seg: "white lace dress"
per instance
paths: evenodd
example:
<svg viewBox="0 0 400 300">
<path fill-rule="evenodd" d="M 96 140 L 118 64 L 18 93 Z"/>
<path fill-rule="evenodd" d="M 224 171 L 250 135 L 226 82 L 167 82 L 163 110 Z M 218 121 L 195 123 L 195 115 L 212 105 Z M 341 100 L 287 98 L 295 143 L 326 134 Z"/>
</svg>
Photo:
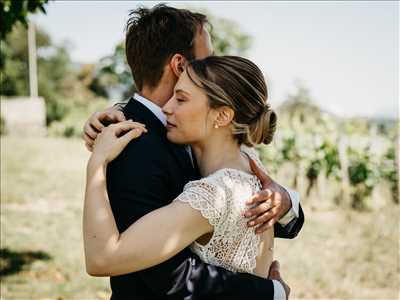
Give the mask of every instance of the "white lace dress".
<svg viewBox="0 0 400 300">
<path fill-rule="evenodd" d="M 244 272 L 264 277 L 268 276 L 269 267 L 272 261 L 273 229 L 267 231 L 261 235 L 256 235 L 253 228 L 248 228 L 246 224 L 248 220 L 240 214 L 248 206 L 244 203 L 261 188 L 260 182 L 256 176 L 239 170 L 225 168 L 217 171 L 209 176 L 196 181 L 192 181 L 185 185 L 184 190 L 174 201 L 181 201 L 187 203 L 195 209 L 199 210 L 214 228 L 211 239 L 204 245 L 194 241 L 190 247 L 192 251 L 198 255 L 205 262 L 222 267 L 231 271 Z M 260 164 L 255 151 L 246 147 L 242 147 L 242 151 L 246 153 Z"/>
</svg>

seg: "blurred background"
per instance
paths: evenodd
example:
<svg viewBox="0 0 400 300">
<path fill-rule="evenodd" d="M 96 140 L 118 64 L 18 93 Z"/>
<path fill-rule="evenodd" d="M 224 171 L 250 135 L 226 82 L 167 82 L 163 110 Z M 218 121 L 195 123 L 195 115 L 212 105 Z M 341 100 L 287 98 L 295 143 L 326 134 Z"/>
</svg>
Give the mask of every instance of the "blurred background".
<svg viewBox="0 0 400 300">
<path fill-rule="evenodd" d="M 303 229 L 295 240 L 276 240 L 276 254 L 280 261 L 283 276 L 292 289 L 291 299 L 399 299 L 400 274 L 399 257 L 399 126 L 399 2 L 372 1 L 250 2 L 190 2 L 180 1 L 167 4 L 206 13 L 213 25 L 212 38 L 216 54 L 231 54 L 244 56 L 254 61 L 264 73 L 268 83 L 271 105 L 278 113 L 279 124 L 274 143 L 258 148 L 263 161 L 275 180 L 300 192 L 306 220 Z M 129 10 L 141 5 L 151 7 L 159 2 L 123 1 L 93 1 L 1 0 L 1 92 L 1 236 L 0 261 L 1 299 L 108 299 L 110 292 L 108 278 L 91 278 L 85 273 L 81 227 L 86 162 L 89 155 L 80 137 L 84 123 L 91 113 L 129 97 L 135 89 L 124 55 L 124 28 Z"/>
</svg>

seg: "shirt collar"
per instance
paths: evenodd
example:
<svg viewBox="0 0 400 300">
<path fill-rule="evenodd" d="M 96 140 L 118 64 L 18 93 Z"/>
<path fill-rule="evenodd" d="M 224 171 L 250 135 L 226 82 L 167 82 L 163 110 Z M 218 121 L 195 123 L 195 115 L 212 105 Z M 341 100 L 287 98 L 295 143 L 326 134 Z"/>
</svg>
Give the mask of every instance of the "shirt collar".
<svg viewBox="0 0 400 300">
<path fill-rule="evenodd" d="M 136 92 L 133 96 L 134 99 L 142 104 L 148 108 L 160 121 L 165 127 L 167 123 L 167 118 L 165 114 L 162 111 L 161 107 L 160 107 L 154 103 L 142 96 L 137 93 Z"/>
</svg>

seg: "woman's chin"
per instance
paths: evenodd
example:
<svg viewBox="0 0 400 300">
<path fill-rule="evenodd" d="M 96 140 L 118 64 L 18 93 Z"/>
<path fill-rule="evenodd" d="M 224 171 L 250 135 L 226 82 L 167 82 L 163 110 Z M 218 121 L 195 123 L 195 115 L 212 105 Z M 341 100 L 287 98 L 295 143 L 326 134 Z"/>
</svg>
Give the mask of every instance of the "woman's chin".
<svg viewBox="0 0 400 300">
<path fill-rule="evenodd" d="M 168 131 L 167 134 L 167 139 L 171 142 L 177 144 L 186 144 L 184 140 L 180 137 L 177 135 L 173 133 L 175 132 Z"/>
</svg>

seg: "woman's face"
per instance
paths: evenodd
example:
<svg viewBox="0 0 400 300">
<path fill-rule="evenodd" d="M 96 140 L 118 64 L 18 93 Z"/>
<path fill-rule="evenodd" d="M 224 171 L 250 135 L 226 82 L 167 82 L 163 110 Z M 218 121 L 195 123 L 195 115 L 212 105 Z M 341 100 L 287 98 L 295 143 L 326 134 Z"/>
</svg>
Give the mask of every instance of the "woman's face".
<svg viewBox="0 0 400 300">
<path fill-rule="evenodd" d="M 196 144 L 206 139 L 213 129 L 216 111 L 211 109 L 209 106 L 207 96 L 203 89 L 196 86 L 187 75 L 187 70 L 180 77 L 174 89 L 174 93 L 171 99 L 164 105 L 163 110 L 167 117 L 167 138 L 172 142 L 179 144 Z"/>
</svg>

